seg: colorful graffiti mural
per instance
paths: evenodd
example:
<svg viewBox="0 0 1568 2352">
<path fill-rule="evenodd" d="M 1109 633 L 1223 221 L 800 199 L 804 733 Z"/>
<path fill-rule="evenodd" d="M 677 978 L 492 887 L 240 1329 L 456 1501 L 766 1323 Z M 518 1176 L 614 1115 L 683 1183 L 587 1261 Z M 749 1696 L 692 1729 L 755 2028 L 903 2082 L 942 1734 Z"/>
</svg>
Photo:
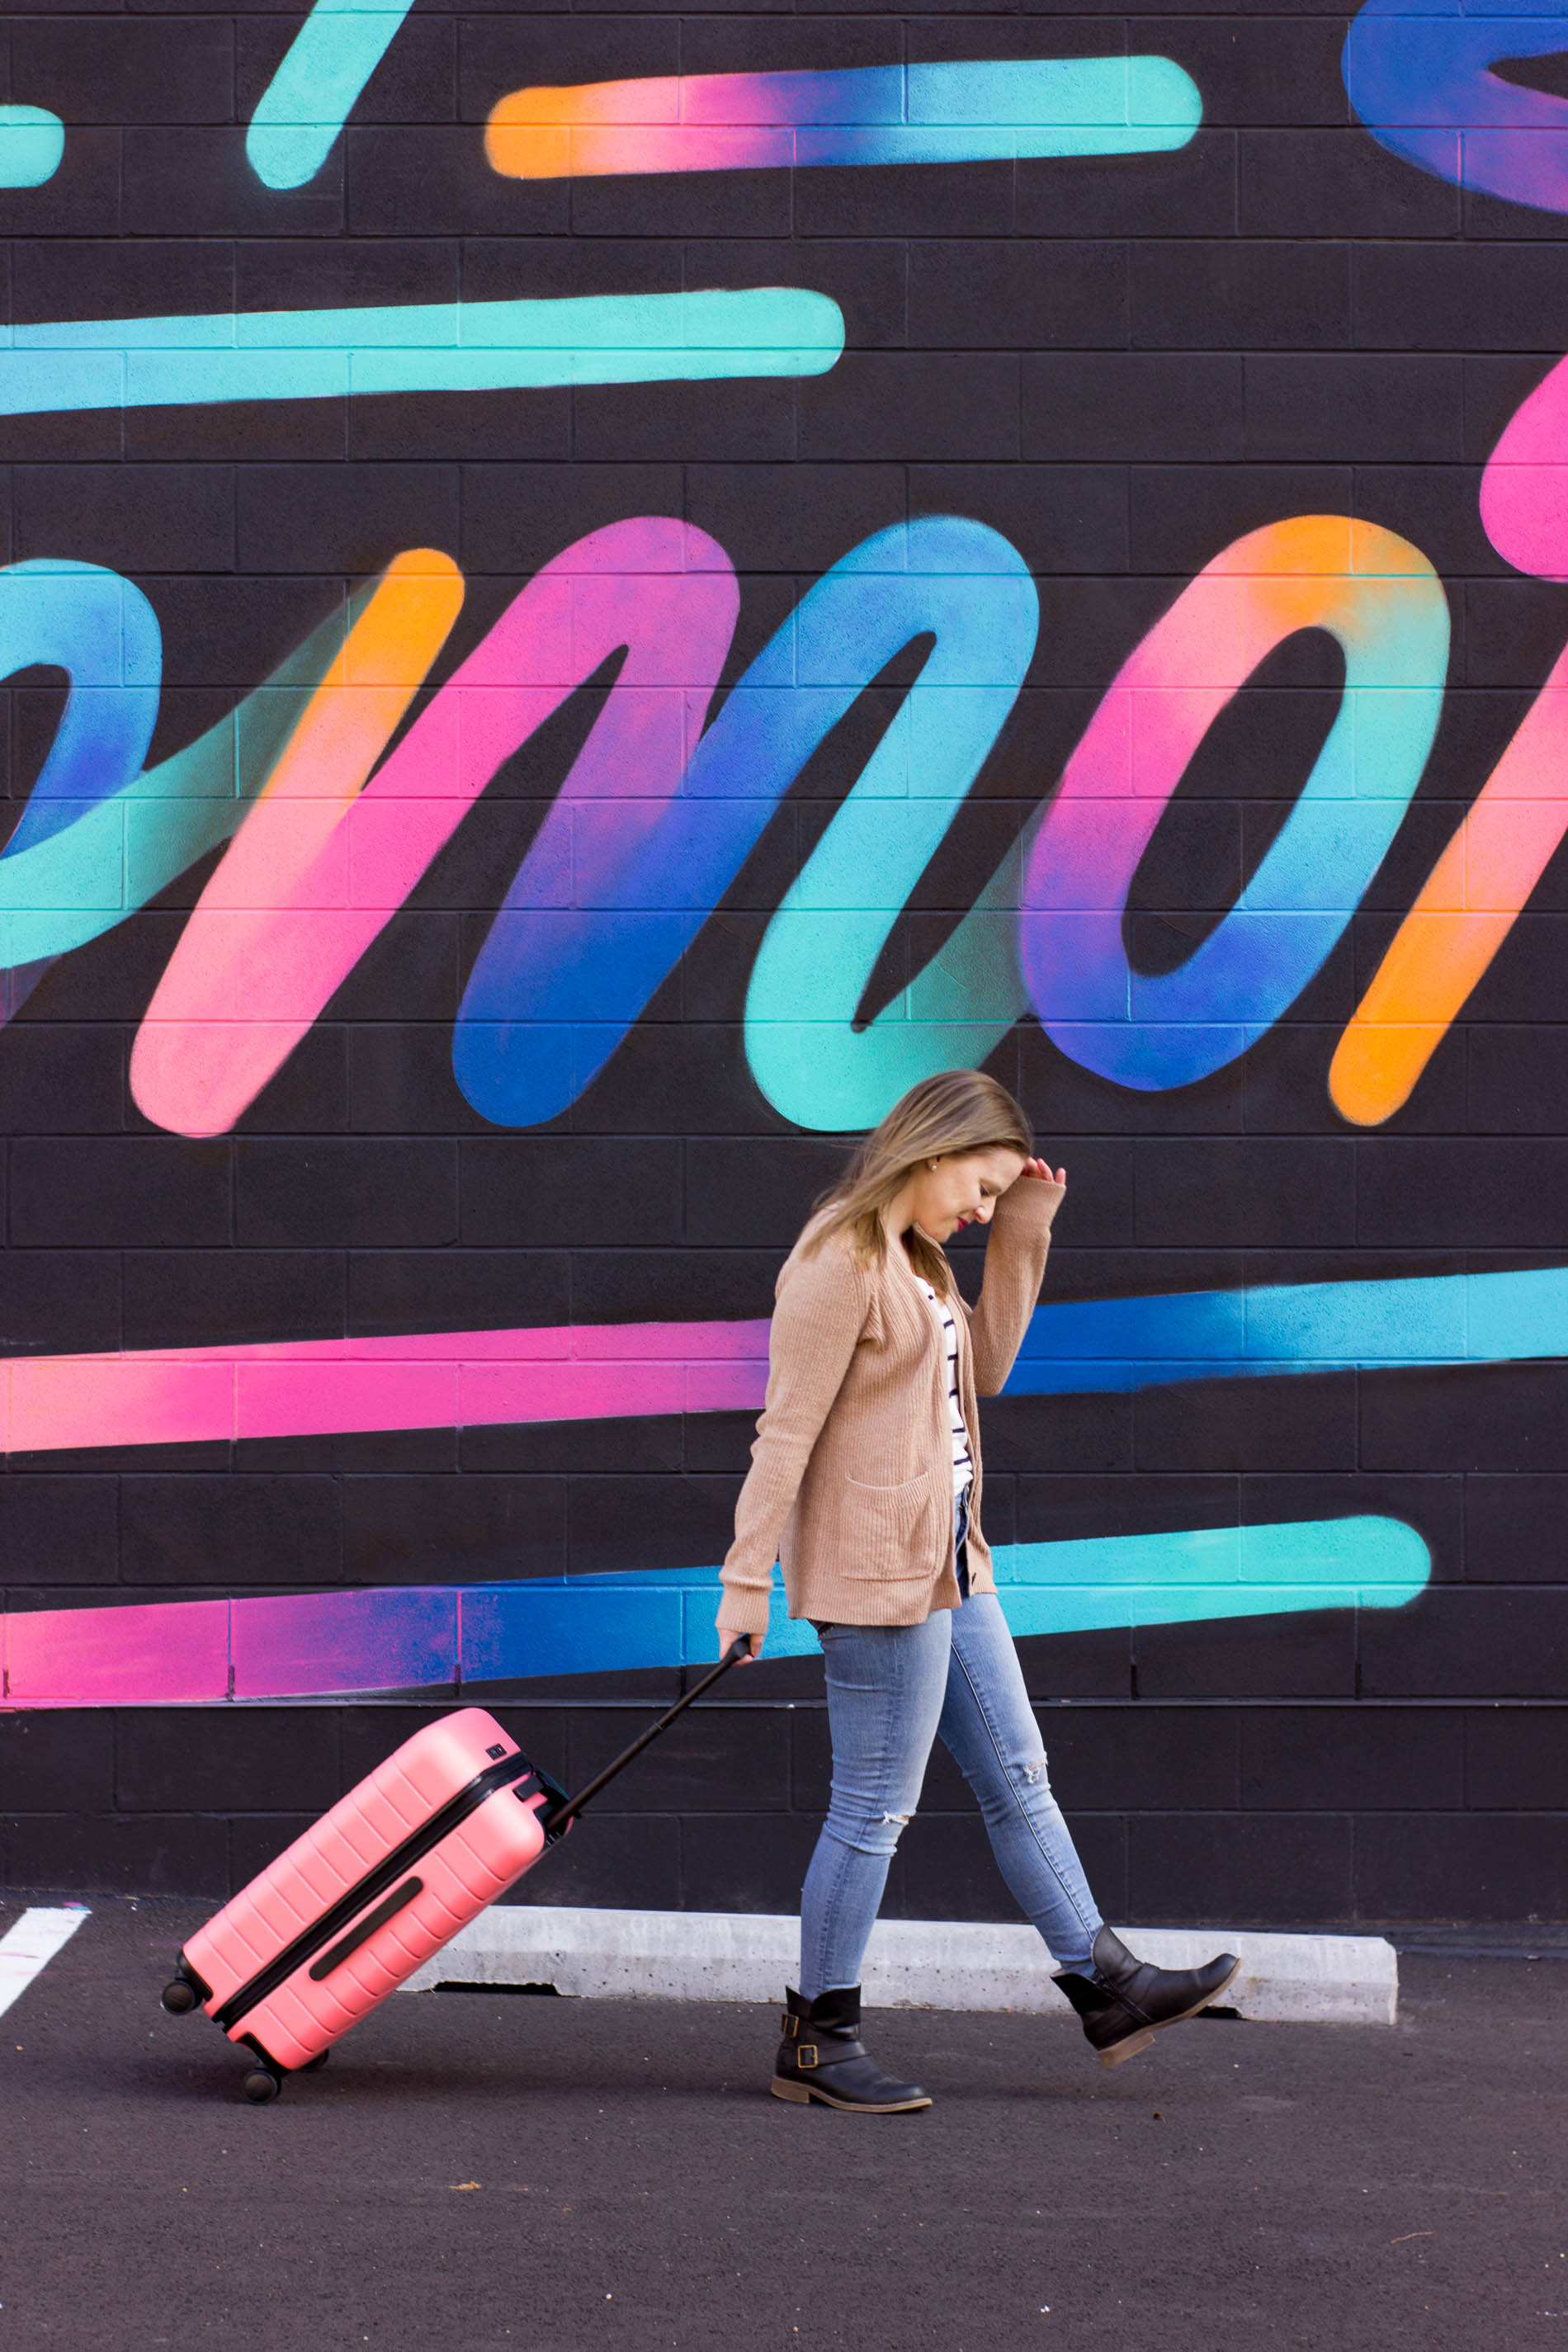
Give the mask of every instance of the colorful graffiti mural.
<svg viewBox="0 0 1568 2352">
<path fill-rule="evenodd" d="M 28 810 L 0 860 L 0 900 L 13 968 L 54 957 L 123 919 L 229 828 L 238 836 L 204 893 L 144 1017 L 131 1066 L 136 1103 L 157 1125 L 195 1137 L 226 1132 L 258 1097 L 411 891 L 496 770 L 613 654 L 629 658 L 488 933 L 458 1012 L 453 1063 L 468 1102 L 497 1125 L 541 1124 L 580 1097 L 702 926 L 805 764 L 887 662 L 922 634 L 936 640 L 900 712 L 773 920 L 747 1000 L 747 1052 L 763 1094 L 796 1125 L 837 1130 L 868 1124 L 928 1071 L 984 1059 L 1027 1009 L 1070 1059 L 1123 1087 L 1155 1092 L 1190 1085 L 1237 1059 L 1283 1014 L 1324 963 L 1388 852 L 1431 752 L 1448 663 L 1448 612 L 1436 574 L 1410 541 L 1341 516 L 1272 524 L 1215 557 L 1123 666 L 1020 851 L 1010 853 L 940 961 L 861 1033 L 854 1019 L 889 930 L 1005 727 L 1037 644 L 1038 598 L 1020 556 L 996 531 L 934 516 L 864 541 L 813 588 L 704 724 L 739 610 L 731 562 L 711 538 L 656 517 L 619 523 L 568 548 L 526 588 L 377 767 L 462 605 L 457 567 L 434 550 L 401 555 L 370 593 L 283 744 L 260 745 L 229 811 L 195 798 L 148 820 L 180 785 L 140 769 L 156 713 L 157 624 L 140 590 L 81 566 L 10 572 L 12 667 L 55 657 L 78 684 Z M 1341 1113 L 1370 1126 L 1395 1111 L 1499 949 L 1568 824 L 1556 785 L 1560 688 L 1554 673 L 1440 862 L 1355 1013 L 1330 1074 Z M 1285 824 L 1231 911 L 1175 973 L 1135 973 L 1121 936 L 1130 885 L 1167 803 L 1221 710 L 1280 642 L 1310 627 L 1332 636 L 1347 661 L 1338 716 Z M 160 835 L 127 858 L 119 906 L 104 895 L 123 824 Z"/>
<path fill-rule="evenodd" d="M 747 1039 L 759 1085 L 800 1125 L 864 1125 L 923 1071 L 984 1057 L 1030 1001 L 1058 1047 L 1106 1078 L 1150 1091 L 1187 1085 L 1245 1053 L 1320 969 L 1386 852 L 1431 751 L 1447 662 L 1448 612 L 1434 572 L 1410 543 L 1338 516 L 1270 525 L 1215 558 L 1121 668 L 1048 805 L 968 922 L 987 925 L 993 968 L 972 959 L 969 996 L 854 1034 L 852 1017 L 891 921 L 1006 720 L 1035 649 L 1038 598 L 1015 549 L 982 526 L 938 517 L 864 543 L 819 583 L 703 725 L 738 614 L 734 571 L 711 538 L 651 517 L 580 541 L 526 587 L 378 767 L 462 607 L 461 574 L 435 551 L 401 556 L 362 598 L 340 645 L 312 640 L 241 790 L 228 807 L 155 791 L 141 765 L 156 720 L 159 627 L 140 590 L 91 566 L 21 565 L 8 572 L 11 668 L 53 657 L 73 681 L 56 742 L 0 865 L 19 973 L 37 967 L 92 934 L 125 919 L 103 878 L 139 872 L 143 901 L 211 842 L 236 835 L 186 924 L 136 1035 L 130 1084 L 148 1118 L 193 1138 L 226 1132 L 264 1089 L 410 892 L 496 769 L 613 653 L 628 656 L 474 963 L 455 1033 L 454 1068 L 468 1101 L 497 1124 L 532 1125 L 567 1108 L 599 1071 L 702 924 L 805 761 L 890 657 L 923 631 L 934 651 L 765 937 L 748 1002 Z M 8 1452 L 735 1408 L 761 1403 L 766 1327 L 502 1331 L 89 1359 L 13 1359 L 5 1396 Z M 1041 1309 L 1009 1391 L 1021 1396 L 1357 1363 L 1470 1361 L 1558 1351 L 1563 1280 L 1552 1273 L 1422 1282 L 1387 1285 Z M 1296 805 L 1241 901 L 1174 976 L 1145 981 L 1131 971 L 1121 932 L 1130 881 L 1172 791 L 1218 712 L 1283 637 L 1322 627 L 1346 655 L 1340 711 Z M 1387 1076 L 1390 1027 L 1409 1069 L 1442 1032 L 1413 1016 L 1454 985 L 1454 942 L 1444 934 L 1395 1000 L 1402 931 L 1340 1047 L 1331 1080 L 1352 1117 Z M 1271 1606 L 1325 1606 L 1321 1580 L 1301 1577 Z M 1563 830 L 1554 800 L 1524 799 L 1530 819 L 1554 824 L 1536 872 Z M 133 814 L 162 824 L 133 857 L 120 825 Z M 1485 794 L 1447 857 L 1474 859 Z M 837 1087 L 821 1034 L 849 1040 Z M 1483 932 L 1490 954 L 1524 899 Z M 532 1671 L 563 1671 L 547 1644 Z"/>
<path fill-rule="evenodd" d="M 522 179 L 829 166 L 952 163 L 1030 157 L 1132 154 L 1180 148 L 1191 139 L 1201 119 L 1201 95 L 1189 76 L 1163 57 L 1118 55 L 1101 58 L 931 64 L 822 72 L 698 76 L 521 90 L 499 102 L 486 130 L 487 154 L 496 172 Z"/>
<path fill-rule="evenodd" d="M 1185 144 L 1201 119 L 1201 99 L 1193 79 L 1165 58 L 1115 56 L 1103 58 L 984 62 L 810 72 L 651 78 L 570 89 L 527 89 L 500 100 L 489 121 L 486 150 L 494 170 L 519 177 L 772 168 L 784 165 L 952 163 L 999 158 L 1154 152 Z M 401 28 L 411 2 L 374 11 L 342 0 L 318 0 L 257 105 L 246 142 L 251 166 L 269 188 L 301 187 L 321 168 L 365 84 Z"/>
<path fill-rule="evenodd" d="M 841 1138 L 932 1069 L 986 1064 L 1018 1085 L 1068 1165 L 1090 1156 L 1001 1415 L 997 1561 L 1012 1624 L 1127 1706 L 1192 1696 L 1153 1638 L 1249 1643 L 1234 1700 L 1356 1711 L 1369 1689 L 1531 1697 L 1555 1636 L 1510 1586 L 1515 1664 L 1487 1612 L 1486 1510 L 1449 1493 L 1464 1478 L 1557 1478 L 1552 1380 L 1568 1349 L 1549 1014 L 1516 979 L 1548 963 L 1564 831 L 1568 359 L 1525 366 L 1445 288 L 1452 251 L 1482 249 L 1542 331 L 1541 215 L 1565 210 L 1564 20 L 1369 0 L 1343 39 L 1242 14 L 1218 50 L 1187 20 L 1056 39 L 1029 26 L 468 19 L 326 0 L 236 37 L 232 100 L 158 48 L 168 99 L 128 100 L 112 207 L 91 210 L 103 98 L 48 35 L 16 20 L 0 168 L 17 289 L 0 367 L 15 529 L 0 593 L 16 820 L 0 851 L 0 1092 L 11 1151 L 0 1294 L 1 1531 L 23 1528 L 0 1606 L 0 1713 L 409 1695 L 681 1667 L 709 1652 L 716 1537 L 689 1499 L 736 1476 L 764 1381 L 770 1273 Z M 491 1537 L 380 1567 L 364 1545 L 328 1570 L 169 1576 L 145 1552 L 55 1606 L 51 1521 L 112 1486 L 119 1547 L 145 1501 L 244 1468 L 265 1521 L 267 1482 L 396 1482 L 558 1478 L 568 1500 L 551 1570 L 506 1580 Z M 369 1154 L 435 1135 L 452 1147 L 447 1221 L 238 1212 L 243 1171 L 327 1137 Z M 224 1216 L 97 1219 L 67 1159 L 74 1135 L 229 1173 Z M 568 1143 L 593 1213 L 553 1191 L 470 1218 L 473 1139 L 485 1150 Z M 1426 1144 L 1481 1155 L 1519 1132 L 1542 1151 L 1448 1201 Z M 374 1000 L 424 919 L 447 942 L 415 1016 Z M 616 1216 L 614 1171 L 669 1144 L 659 1212 Z M 697 1181 L 715 1139 L 798 1156 L 732 1162 Z M 191 583 L 226 582 L 197 659 Z M 113 1076 L 68 1103 L 83 1036 Z M 1487 1076 L 1505 1026 L 1529 1076 Z M 234 520 L 180 536 L 206 491 Z M 484 831 L 521 772 L 529 805 Z M 814 1647 L 781 1619 L 775 1661 Z M 84 1323 L 71 1286 L 113 1300 Z"/>
</svg>

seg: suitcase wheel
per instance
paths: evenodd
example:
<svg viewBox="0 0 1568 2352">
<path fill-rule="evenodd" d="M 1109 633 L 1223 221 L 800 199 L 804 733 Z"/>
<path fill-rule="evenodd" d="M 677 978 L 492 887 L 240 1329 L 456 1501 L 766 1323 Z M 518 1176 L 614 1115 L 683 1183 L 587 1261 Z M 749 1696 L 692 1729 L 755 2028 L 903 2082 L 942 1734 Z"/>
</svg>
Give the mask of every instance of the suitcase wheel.
<svg viewBox="0 0 1568 2352">
<path fill-rule="evenodd" d="M 304 2072 L 315 2071 L 326 2065 L 331 2053 L 329 2045 L 297 2071 Z"/>
<path fill-rule="evenodd" d="M 243 2086 L 244 2095 L 247 2101 L 256 2104 L 268 2103 L 278 2096 L 281 2088 L 281 2079 L 269 2070 L 258 2067 L 246 2076 Z"/>
<path fill-rule="evenodd" d="M 184 1978 L 178 1978 L 169 1983 L 162 1993 L 162 2005 L 169 2014 L 177 2015 L 188 2013 L 197 2005 L 197 1996 L 195 1989 Z"/>
</svg>

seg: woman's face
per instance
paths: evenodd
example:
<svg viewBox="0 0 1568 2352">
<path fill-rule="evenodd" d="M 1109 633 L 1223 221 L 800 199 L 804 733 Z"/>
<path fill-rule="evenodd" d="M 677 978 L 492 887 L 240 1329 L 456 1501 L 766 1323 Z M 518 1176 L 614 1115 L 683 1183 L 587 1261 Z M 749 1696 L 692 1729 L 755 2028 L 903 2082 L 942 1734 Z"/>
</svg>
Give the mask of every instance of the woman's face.
<svg viewBox="0 0 1568 2352">
<path fill-rule="evenodd" d="M 914 1221 L 936 1242 L 944 1243 L 968 1224 L 990 1223 L 997 1198 L 1019 1177 L 1026 1163 L 1022 1154 L 1004 1147 L 946 1156 L 931 1164 L 923 1161 L 910 1174 L 910 1197 Z"/>
</svg>

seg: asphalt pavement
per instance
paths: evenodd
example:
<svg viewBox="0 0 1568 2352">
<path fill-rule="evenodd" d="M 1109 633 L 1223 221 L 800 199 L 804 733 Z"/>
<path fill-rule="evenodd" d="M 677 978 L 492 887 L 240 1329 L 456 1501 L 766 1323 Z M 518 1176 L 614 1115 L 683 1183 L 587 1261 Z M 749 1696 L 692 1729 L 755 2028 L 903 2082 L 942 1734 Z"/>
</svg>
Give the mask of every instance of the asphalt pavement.
<svg viewBox="0 0 1568 2352">
<path fill-rule="evenodd" d="M 868 2021 L 870 2046 L 935 2095 L 927 2114 L 872 2119 L 783 2105 L 767 2095 L 775 2012 L 752 2007 L 448 1992 L 395 1998 L 270 2107 L 243 2103 L 244 2059 L 202 2015 L 170 2020 L 157 2003 L 174 1954 L 202 1906 L 105 1899 L 0 2021 L 0 2352 L 239 2346 L 272 2352 L 373 2346 L 379 2352 L 1231 2352 L 1278 2345 L 1373 2352 L 1568 2346 L 1568 1965 L 1562 1959 L 1409 1958 L 1396 2028 L 1193 2022 L 1114 2073 L 1094 2063 L 1072 2022 L 1016 2016 L 889 2011 Z M 0 1906 L 2 1933 L 25 1905 Z"/>
</svg>

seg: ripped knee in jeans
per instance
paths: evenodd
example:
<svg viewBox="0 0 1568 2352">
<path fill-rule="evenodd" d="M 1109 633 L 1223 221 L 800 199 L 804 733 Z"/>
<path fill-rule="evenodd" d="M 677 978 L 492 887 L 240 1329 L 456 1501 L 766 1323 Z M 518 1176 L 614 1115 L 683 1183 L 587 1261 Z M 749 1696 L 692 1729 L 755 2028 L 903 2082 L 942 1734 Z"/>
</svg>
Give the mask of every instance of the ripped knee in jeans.
<svg viewBox="0 0 1568 2352">
<path fill-rule="evenodd" d="M 1024 1785 L 1030 1787 L 1044 1786 L 1048 1789 L 1047 1760 L 1046 1754 L 1042 1751 L 1033 1759 L 1023 1764 L 1020 1769 Z"/>
<path fill-rule="evenodd" d="M 903 1831 L 914 1815 L 909 1812 L 833 1810 L 831 1807 L 824 1826 L 824 1834 L 852 1852 L 887 1858 L 894 1852 Z"/>
</svg>

